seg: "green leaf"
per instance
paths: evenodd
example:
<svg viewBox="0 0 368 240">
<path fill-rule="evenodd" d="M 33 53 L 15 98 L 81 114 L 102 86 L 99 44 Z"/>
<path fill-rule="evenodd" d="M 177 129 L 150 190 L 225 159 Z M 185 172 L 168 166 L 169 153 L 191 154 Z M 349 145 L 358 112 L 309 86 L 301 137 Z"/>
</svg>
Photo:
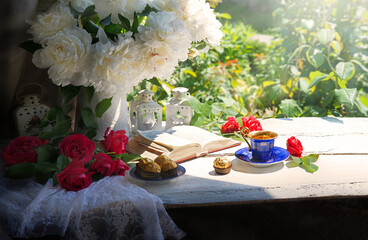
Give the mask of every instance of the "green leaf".
<svg viewBox="0 0 368 240">
<path fill-rule="evenodd" d="M 302 163 L 302 161 L 299 157 L 295 157 L 291 155 L 290 156 L 295 163 L 300 164 Z"/>
<path fill-rule="evenodd" d="M 42 145 L 35 149 L 35 150 L 38 154 L 37 161 L 38 163 L 43 162 L 52 162 L 56 160 L 57 158 L 58 153 L 58 149 L 52 145 L 46 144 L 47 145 Z"/>
<path fill-rule="evenodd" d="M 344 80 L 348 80 L 350 79 L 354 76 L 355 72 L 355 66 L 353 63 L 349 62 L 341 62 L 336 65 L 336 72 L 341 79 Z"/>
<path fill-rule="evenodd" d="M 62 113 L 65 115 L 69 113 L 71 113 L 69 112 L 73 109 L 73 105 L 71 104 L 66 104 L 62 106 Z"/>
<path fill-rule="evenodd" d="M 335 31 L 333 30 L 327 29 L 323 29 L 321 30 L 317 33 L 317 37 L 318 39 L 322 44 L 326 45 L 333 40 L 335 35 Z"/>
<path fill-rule="evenodd" d="M 47 120 L 52 122 L 53 121 L 57 120 L 56 119 L 57 114 L 58 110 L 57 108 L 53 108 L 49 110 L 47 114 Z"/>
<path fill-rule="evenodd" d="M 298 82 L 298 86 L 301 92 L 306 93 L 308 92 L 309 88 L 309 86 L 308 79 L 304 77 L 300 77 L 302 78 L 299 78 Z"/>
<path fill-rule="evenodd" d="M 186 100 L 187 99 L 189 104 L 194 111 L 195 112 L 200 114 L 201 112 L 202 107 L 200 106 L 202 105 L 200 101 L 196 98 L 192 96 L 186 96 Z"/>
<path fill-rule="evenodd" d="M 63 95 L 63 103 L 67 103 L 73 99 L 73 98 L 77 96 L 79 92 L 81 87 L 79 86 L 68 85 L 64 87 L 61 87 L 61 92 Z"/>
<path fill-rule="evenodd" d="M 88 130 L 86 134 L 84 135 L 90 139 L 93 139 L 97 134 L 97 132 L 95 128 Z"/>
<path fill-rule="evenodd" d="M 302 112 L 296 101 L 293 99 L 286 99 L 282 100 L 279 106 L 282 113 L 283 114 L 288 117 L 292 117 L 296 116 L 300 113 Z"/>
<path fill-rule="evenodd" d="M 318 166 L 314 164 L 308 164 L 304 162 L 303 161 L 302 166 L 307 172 L 313 173 L 318 170 Z"/>
<path fill-rule="evenodd" d="M 339 103 L 352 107 L 353 107 L 357 97 L 357 89 L 355 88 L 345 88 L 343 89 L 335 89 L 335 96 Z"/>
<path fill-rule="evenodd" d="M 142 158 L 140 155 L 134 154 L 123 153 L 123 154 L 114 155 L 114 160 L 118 158 L 119 158 L 126 163 L 132 161 L 138 160 Z"/>
<path fill-rule="evenodd" d="M 131 30 L 130 21 L 126 18 L 120 14 L 118 14 L 118 17 L 122 24 L 124 28 L 128 31 L 129 31 Z"/>
<path fill-rule="evenodd" d="M 100 118 L 109 108 L 111 106 L 113 97 L 109 98 L 104 99 L 96 105 L 95 109 L 96 117 Z"/>
<path fill-rule="evenodd" d="M 93 36 L 97 36 L 96 35 L 99 29 L 97 25 L 93 22 L 90 20 L 88 20 L 83 26 L 84 29 Z"/>
<path fill-rule="evenodd" d="M 96 117 L 93 112 L 92 109 L 88 108 L 89 107 L 85 107 L 81 109 L 81 114 L 82 120 L 84 124 L 87 128 L 97 128 L 97 122 Z"/>
<path fill-rule="evenodd" d="M 29 178 L 33 176 L 35 171 L 35 167 L 33 163 L 20 163 L 11 166 L 7 169 L 5 173 L 5 177 L 17 179 L 22 179 Z"/>
<path fill-rule="evenodd" d="M 367 68 L 360 62 L 356 60 L 352 60 L 349 62 L 357 64 L 364 72 L 368 72 L 368 68 Z"/>
<path fill-rule="evenodd" d="M 299 167 L 300 164 L 295 162 L 296 161 L 291 161 L 289 162 L 285 165 L 289 168 L 292 168 Z"/>
<path fill-rule="evenodd" d="M 139 25 L 139 20 L 137 15 L 135 11 L 134 13 L 134 17 L 132 25 L 131 30 L 133 33 L 136 33 Z"/>
<path fill-rule="evenodd" d="M 148 80 L 147 81 L 157 86 L 161 87 L 162 85 L 160 81 L 155 77 L 152 78 Z"/>
<path fill-rule="evenodd" d="M 19 44 L 19 48 L 20 47 L 24 49 L 33 54 L 36 51 L 40 49 L 42 49 L 42 45 L 38 43 L 36 43 L 32 40 L 29 40 L 25 41 Z"/>
<path fill-rule="evenodd" d="M 331 42 L 330 45 L 334 50 L 337 54 L 338 55 L 340 54 L 342 49 L 341 50 L 341 46 L 339 42 L 335 40 Z"/>
<path fill-rule="evenodd" d="M 322 103 L 323 107 L 326 107 L 332 103 L 335 97 L 335 96 L 334 92 L 329 92 L 327 96 L 323 101 Z"/>
<path fill-rule="evenodd" d="M 94 87 L 90 86 L 91 87 L 86 87 L 84 88 L 85 90 L 86 95 L 88 103 L 91 103 L 91 101 L 95 91 Z"/>
<path fill-rule="evenodd" d="M 202 116 L 209 116 L 211 114 L 212 110 L 212 102 L 209 101 L 205 102 L 203 105 L 202 103 L 202 108 L 201 110 Z"/>
<path fill-rule="evenodd" d="M 57 165 L 56 165 L 58 170 L 61 172 L 63 170 L 68 166 L 70 162 L 68 158 L 69 157 L 67 157 L 63 154 L 61 154 L 57 159 Z"/>
<path fill-rule="evenodd" d="M 52 173 L 56 171 L 57 169 L 57 167 L 55 163 L 45 162 L 39 162 L 35 164 L 35 168 L 37 172 L 38 171 L 42 173 L 49 173 L 53 172 Z"/>
<path fill-rule="evenodd" d="M 112 23 L 110 24 L 106 26 L 105 26 L 104 30 L 108 36 L 112 39 L 114 39 L 110 37 L 116 37 L 120 34 L 122 33 L 123 27 L 121 24 L 112 24 Z"/>
<path fill-rule="evenodd" d="M 328 79 L 329 75 L 325 74 L 322 74 L 324 75 L 314 77 L 308 87 L 310 89 L 316 85 L 321 81 L 327 79 Z"/>
<path fill-rule="evenodd" d="M 212 106 L 212 111 L 211 109 L 212 114 L 216 115 L 217 116 L 223 111 L 224 105 L 223 103 L 217 102 L 215 103 L 213 103 Z"/>
<path fill-rule="evenodd" d="M 322 50 L 318 48 L 315 48 L 311 47 L 306 53 L 306 55 L 308 62 L 316 68 L 320 67 L 324 62 L 325 61 L 324 56 Z"/>
<path fill-rule="evenodd" d="M 95 5 L 91 5 L 87 7 L 84 11 L 81 16 L 81 18 L 85 18 L 90 17 L 96 14 L 95 9 Z"/>
<path fill-rule="evenodd" d="M 56 138 L 58 137 L 62 137 L 68 135 L 69 131 L 71 127 L 71 121 L 70 119 L 66 119 L 66 120 L 56 123 L 52 130 L 52 137 Z"/>
<path fill-rule="evenodd" d="M 110 13 L 107 17 L 99 21 L 101 22 L 98 22 L 102 25 L 105 25 L 106 26 L 110 24 L 111 22 L 111 15 Z"/>
</svg>

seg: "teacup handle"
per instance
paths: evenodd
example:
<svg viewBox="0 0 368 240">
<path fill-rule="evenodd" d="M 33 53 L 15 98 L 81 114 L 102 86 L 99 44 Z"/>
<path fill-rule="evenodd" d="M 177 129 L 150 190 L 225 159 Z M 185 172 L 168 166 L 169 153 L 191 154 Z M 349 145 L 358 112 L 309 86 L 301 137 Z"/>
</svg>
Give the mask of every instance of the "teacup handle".
<svg viewBox="0 0 368 240">
<path fill-rule="evenodd" d="M 240 133 L 243 138 L 248 145 L 248 150 L 251 151 L 251 146 L 248 141 L 247 138 L 250 131 L 249 128 L 245 127 L 244 127 L 240 129 Z"/>
</svg>

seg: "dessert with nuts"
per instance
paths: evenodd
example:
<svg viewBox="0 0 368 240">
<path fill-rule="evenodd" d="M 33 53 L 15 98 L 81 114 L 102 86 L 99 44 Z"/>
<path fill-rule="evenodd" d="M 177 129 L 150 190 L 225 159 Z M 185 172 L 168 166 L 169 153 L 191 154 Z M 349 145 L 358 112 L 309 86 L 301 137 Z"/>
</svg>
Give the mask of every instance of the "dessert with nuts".
<svg viewBox="0 0 368 240">
<path fill-rule="evenodd" d="M 217 157 L 214 161 L 213 166 L 216 172 L 216 173 L 224 175 L 224 174 L 228 174 L 231 170 L 232 166 L 231 162 L 225 157 Z"/>
<path fill-rule="evenodd" d="M 168 178 L 177 175 L 178 167 L 177 169 L 177 164 L 168 157 L 169 156 L 164 155 L 160 155 L 153 161 L 156 162 L 161 168 L 161 176 L 164 178 Z"/>
<path fill-rule="evenodd" d="M 138 163 L 136 166 L 136 170 L 137 172 L 142 178 L 147 179 L 157 179 L 161 177 L 161 168 L 157 163 L 150 159 L 146 158 L 142 158 Z"/>
</svg>

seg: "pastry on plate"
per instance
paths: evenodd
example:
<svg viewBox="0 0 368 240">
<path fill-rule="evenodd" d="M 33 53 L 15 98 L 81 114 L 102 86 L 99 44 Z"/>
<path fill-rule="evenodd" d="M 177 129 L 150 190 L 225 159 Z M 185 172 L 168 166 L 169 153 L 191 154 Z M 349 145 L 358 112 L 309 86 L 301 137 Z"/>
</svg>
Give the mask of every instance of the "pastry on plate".
<svg viewBox="0 0 368 240">
<path fill-rule="evenodd" d="M 152 160 L 147 158 L 143 158 L 137 163 L 136 168 L 137 173 L 143 178 L 146 179 L 157 179 L 161 177 L 161 167 L 156 163 Z"/>
<path fill-rule="evenodd" d="M 217 157 L 214 161 L 213 166 L 216 172 L 216 173 L 224 175 L 224 174 L 228 174 L 231 170 L 232 166 L 231 162 L 225 157 Z"/>
<path fill-rule="evenodd" d="M 153 161 L 156 162 L 161 168 L 161 176 L 164 178 L 168 178 L 177 175 L 178 167 L 177 169 L 177 164 L 168 157 L 169 156 L 164 155 L 160 155 Z"/>
</svg>

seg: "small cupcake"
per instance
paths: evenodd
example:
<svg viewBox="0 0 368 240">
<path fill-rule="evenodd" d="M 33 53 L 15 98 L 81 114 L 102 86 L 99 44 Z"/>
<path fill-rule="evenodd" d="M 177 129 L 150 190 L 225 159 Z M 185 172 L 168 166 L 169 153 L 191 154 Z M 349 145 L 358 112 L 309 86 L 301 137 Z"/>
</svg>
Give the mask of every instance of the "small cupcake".
<svg viewBox="0 0 368 240">
<path fill-rule="evenodd" d="M 177 169 L 177 164 L 168 157 L 169 156 L 164 155 L 160 155 L 154 160 L 161 168 L 161 176 L 164 178 L 168 178 L 177 175 L 178 167 Z"/>
<path fill-rule="evenodd" d="M 217 173 L 223 175 L 227 174 L 231 171 L 232 165 L 230 161 L 225 157 L 217 157 L 214 161 L 213 166 L 216 172 Z"/>
<path fill-rule="evenodd" d="M 156 163 L 150 159 L 146 158 L 142 158 L 138 163 L 136 166 L 136 170 L 137 172 L 142 178 L 147 179 L 157 179 L 161 177 L 161 167 Z"/>
</svg>

